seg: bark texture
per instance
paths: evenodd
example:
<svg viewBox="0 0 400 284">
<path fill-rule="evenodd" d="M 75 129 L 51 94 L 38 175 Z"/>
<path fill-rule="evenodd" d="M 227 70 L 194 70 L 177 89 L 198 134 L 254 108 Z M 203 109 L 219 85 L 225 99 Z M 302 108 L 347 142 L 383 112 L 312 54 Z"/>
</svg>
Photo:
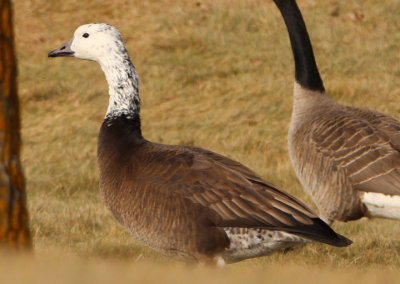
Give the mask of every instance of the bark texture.
<svg viewBox="0 0 400 284">
<path fill-rule="evenodd" d="M 16 82 L 17 74 L 16 60 L 14 48 L 14 41 L 11 0 L 0 0 L 0 247 L 30 248 L 31 244 L 28 222 L 28 215 L 26 207 L 26 202 L 25 185 L 23 173 L 19 157 L 21 144 L 20 129 L 19 106 L 17 94 L 17 86 Z"/>
</svg>

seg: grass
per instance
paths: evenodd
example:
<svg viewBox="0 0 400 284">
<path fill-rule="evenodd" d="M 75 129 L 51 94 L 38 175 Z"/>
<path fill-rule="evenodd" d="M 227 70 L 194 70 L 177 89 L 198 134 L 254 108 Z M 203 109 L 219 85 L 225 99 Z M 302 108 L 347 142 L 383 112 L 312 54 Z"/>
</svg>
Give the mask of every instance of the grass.
<svg viewBox="0 0 400 284">
<path fill-rule="evenodd" d="M 242 162 L 276 185 L 312 205 L 311 200 L 302 189 L 291 167 L 288 156 L 286 140 L 292 105 L 293 61 L 283 20 L 272 1 L 250 0 L 189 1 L 185 0 L 132 1 L 124 0 L 104 1 L 14 0 L 16 40 L 19 63 L 19 91 L 22 110 L 23 160 L 27 182 L 27 190 L 35 257 L 16 258 L 0 268 L 7 273 L 11 265 L 26 265 L 28 275 L 38 275 L 52 268 L 49 278 L 59 270 L 66 284 L 83 274 L 82 279 L 111 279 L 154 282 L 161 277 L 182 282 L 193 281 L 203 282 L 217 279 L 234 280 L 238 283 L 262 280 L 271 282 L 297 280 L 296 271 L 309 280 L 329 279 L 333 281 L 379 283 L 400 275 L 395 272 L 400 264 L 400 223 L 388 220 L 375 220 L 333 224 L 336 230 L 354 240 L 352 247 L 341 249 L 314 243 L 300 250 L 247 261 L 234 265 L 222 272 L 206 269 L 194 269 L 202 281 L 190 275 L 191 271 L 156 254 L 137 243 L 118 225 L 104 206 L 98 193 L 98 173 L 96 165 L 96 148 L 97 134 L 108 103 L 106 81 L 97 63 L 73 59 L 47 59 L 47 53 L 69 40 L 77 26 L 91 22 L 106 22 L 117 26 L 122 33 L 140 78 L 142 106 L 142 125 L 144 136 L 149 140 L 162 143 L 196 145 L 228 156 Z M 396 0 L 330 1 L 301 0 L 299 4 L 305 18 L 314 47 L 317 61 L 328 92 L 336 100 L 345 104 L 375 109 L 399 118 L 400 78 L 400 23 L 398 19 L 400 5 Z M 68 255 L 68 264 L 63 268 L 64 255 Z M 17 282 L 19 276 L 11 273 L 10 277 Z M 104 278 L 104 270 L 111 275 Z"/>
<path fill-rule="evenodd" d="M 6 268 L 8 273 L 3 276 L 4 283 L 27 283 L 26 279 L 30 279 L 30 283 L 118 283 L 208 283 L 212 284 L 227 283 L 280 283 L 284 284 L 295 283 L 310 283 L 308 281 L 314 281 L 311 283 L 336 283 L 351 284 L 356 281 L 360 283 L 394 283 L 393 278 L 399 275 L 393 271 L 385 271 L 371 270 L 368 274 L 361 271 L 353 272 L 343 271 L 339 274 L 323 268 L 309 272 L 309 268 L 291 265 L 280 267 L 276 265 L 264 266 L 254 264 L 228 267 L 223 270 L 204 267 L 187 267 L 177 263 L 167 263 L 162 265 L 144 261 L 132 262 L 112 262 L 101 260 L 94 261 L 70 256 L 61 256 L 54 255 L 42 255 L 38 257 L 10 258 L 6 261 L 0 259 L 0 272 L 4 272 Z M 17 269 L 24 265 L 24 274 Z M 64 265 L 59 265 L 60 261 Z"/>
</svg>

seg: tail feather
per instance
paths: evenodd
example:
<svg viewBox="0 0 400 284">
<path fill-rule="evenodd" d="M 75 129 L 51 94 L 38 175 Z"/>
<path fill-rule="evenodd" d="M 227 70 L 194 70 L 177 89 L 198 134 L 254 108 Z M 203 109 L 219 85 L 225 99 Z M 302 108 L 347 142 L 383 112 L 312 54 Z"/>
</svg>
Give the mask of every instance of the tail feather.
<svg viewBox="0 0 400 284">
<path fill-rule="evenodd" d="M 305 226 L 304 230 L 297 230 L 297 232 L 290 232 L 292 233 L 314 241 L 318 241 L 327 244 L 338 247 L 344 247 L 348 246 L 353 243 L 351 240 L 337 233 L 327 224 L 319 218 L 313 218 L 313 225 Z"/>
</svg>

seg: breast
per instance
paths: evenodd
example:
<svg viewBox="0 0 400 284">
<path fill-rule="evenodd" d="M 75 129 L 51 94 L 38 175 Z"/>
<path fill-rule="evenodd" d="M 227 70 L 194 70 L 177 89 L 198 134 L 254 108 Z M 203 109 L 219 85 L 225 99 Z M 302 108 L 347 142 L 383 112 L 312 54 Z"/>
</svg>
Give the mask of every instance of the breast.
<svg viewBox="0 0 400 284">
<path fill-rule="evenodd" d="M 123 137 L 119 136 L 119 139 L 107 138 L 108 130 L 102 132 L 102 136 L 99 140 L 98 161 L 100 172 L 100 190 L 105 203 L 121 225 L 139 241 L 150 248 L 169 257 L 186 261 L 198 260 L 203 254 L 208 255 L 222 250 L 229 245 L 229 241 L 224 231 L 213 224 L 213 214 L 210 214 L 210 210 L 183 197 L 178 189 L 173 172 L 169 171 L 168 178 L 165 177 L 165 163 L 178 163 L 177 169 L 185 166 L 173 150 L 167 145 L 162 146 L 145 141 L 138 143 L 133 143 L 131 139 L 123 142 Z M 131 143 L 129 150 L 120 147 Z M 113 145 L 109 142 L 105 145 L 105 141 L 114 141 Z"/>
</svg>

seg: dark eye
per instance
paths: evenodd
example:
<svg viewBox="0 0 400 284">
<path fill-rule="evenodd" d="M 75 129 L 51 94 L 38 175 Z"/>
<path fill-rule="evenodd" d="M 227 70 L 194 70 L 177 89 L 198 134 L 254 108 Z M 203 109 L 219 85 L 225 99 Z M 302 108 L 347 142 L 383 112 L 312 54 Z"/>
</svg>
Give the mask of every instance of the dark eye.
<svg viewBox="0 0 400 284">
<path fill-rule="evenodd" d="M 82 36 L 85 38 L 88 38 L 89 36 L 89 34 L 88 33 L 84 33 Z"/>
</svg>

